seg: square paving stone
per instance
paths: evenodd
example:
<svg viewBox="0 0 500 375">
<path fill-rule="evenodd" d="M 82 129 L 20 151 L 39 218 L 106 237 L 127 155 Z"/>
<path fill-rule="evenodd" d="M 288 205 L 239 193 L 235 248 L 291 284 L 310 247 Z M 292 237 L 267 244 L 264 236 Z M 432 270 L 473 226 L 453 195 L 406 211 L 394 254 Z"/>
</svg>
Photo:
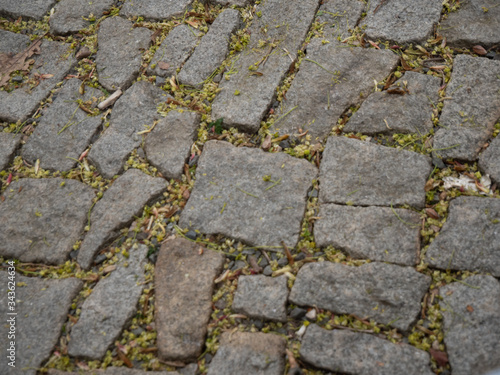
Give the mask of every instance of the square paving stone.
<svg viewBox="0 0 500 375">
<path fill-rule="evenodd" d="M 193 0 L 176 0 L 172 1 L 158 0 L 126 0 L 121 10 L 120 14 L 126 17 L 141 16 L 147 19 L 162 21 L 175 17 L 182 17 Z"/>
<path fill-rule="evenodd" d="M 116 2 L 113 0 L 101 0 L 97 1 L 79 0 L 65 0 L 58 2 L 54 9 L 54 14 L 51 16 L 49 21 L 51 32 L 57 35 L 66 35 L 77 32 L 82 29 L 87 28 L 91 23 L 90 21 L 83 19 L 88 17 L 92 14 L 98 19 L 103 15 L 103 11 L 107 10 Z"/>
<path fill-rule="evenodd" d="M 16 54 L 23 51 L 30 44 L 30 40 L 29 36 L 8 31 L 4 30 L 0 30 L 0 53 L 12 54 Z"/>
<path fill-rule="evenodd" d="M 487 149 L 480 155 L 479 162 L 479 166 L 484 173 L 488 174 L 495 182 L 500 183 L 500 137 L 497 136 L 491 143 Z"/>
<path fill-rule="evenodd" d="M 365 8 L 366 4 L 361 0 L 322 0 L 316 19 L 322 23 L 326 23 L 324 30 L 326 38 L 331 38 L 330 41 L 341 41 L 350 36 L 351 36 L 349 30 L 355 28 Z"/>
<path fill-rule="evenodd" d="M 8 133 L 0 132 L 0 170 L 6 169 L 8 165 L 12 158 L 13 154 L 17 148 L 19 144 L 21 139 L 21 135 L 17 135 L 12 133 Z"/>
<path fill-rule="evenodd" d="M 20 1 L 4 0 L 0 0 L 0 16 L 16 18 L 21 17 L 30 19 L 41 20 L 50 10 L 56 3 L 57 0 L 40 0 Z"/>
<path fill-rule="evenodd" d="M 317 174 L 317 169 L 309 162 L 292 157 L 283 153 L 266 153 L 259 149 L 242 147 L 238 148 L 226 142 L 216 141 L 209 141 L 205 145 L 197 167 L 195 186 L 180 218 L 180 226 L 193 228 L 207 234 L 221 234 L 257 246 L 281 246 L 281 240 L 293 248 L 297 243 L 306 204 L 307 192 Z"/>
</svg>

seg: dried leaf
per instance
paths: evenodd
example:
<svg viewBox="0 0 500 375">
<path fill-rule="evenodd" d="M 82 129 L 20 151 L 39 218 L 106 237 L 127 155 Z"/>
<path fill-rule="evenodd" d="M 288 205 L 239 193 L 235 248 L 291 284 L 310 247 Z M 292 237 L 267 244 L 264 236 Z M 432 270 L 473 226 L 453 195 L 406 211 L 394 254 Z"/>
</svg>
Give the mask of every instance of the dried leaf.
<svg viewBox="0 0 500 375">
<path fill-rule="evenodd" d="M 199 20 L 195 20 L 191 21 L 190 20 L 186 20 L 185 22 L 195 28 L 198 28 L 200 24 L 200 21 Z"/>
<path fill-rule="evenodd" d="M 262 143 L 261 147 L 264 151 L 268 151 L 271 147 L 272 143 L 271 141 L 273 136 L 269 135 L 268 134 Z"/>
<path fill-rule="evenodd" d="M 27 70 L 34 61 L 33 59 L 27 60 L 34 54 L 40 52 L 40 46 L 42 42 L 42 36 L 36 40 L 27 48 L 23 51 L 13 56 L 4 53 L 0 53 L 0 88 L 6 85 L 10 79 L 10 74 L 15 71 L 20 70 Z"/>
<path fill-rule="evenodd" d="M 133 365 L 129 358 L 120 350 L 117 350 L 117 353 L 120 360 L 129 368 L 133 368 Z"/>
<path fill-rule="evenodd" d="M 157 64 L 158 68 L 162 70 L 165 70 L 169 69 L 170 66 L 171 65 L 163 61 L 159 61 Z"/>
<path fill-rule="evenodd" d="M 429 351 L 433 359 L 434 358 L 435 359 L 439 367 L 445 367 L 448 362 L 448 357 L 446 353 L 442 351 L 431 349 Z"/>
<path fill-rule="evenodd" d="M 368 40 L 368 43 L 377 49 L 380 49 L 380 47 L 374 42 L 370 40 Z"/>
<path fill-rule="evenodd" d="M 118 267 L 115 265 L 108 265 L 110 266 L 106 266 L 103 270 L 103 274 L 106 274 L 111 272 L 115 270 Z"/>
<path fill-rule="evenodd" d="M 467 305 L 466 308 L 468 312 L 473 312 L 474 310 L 474 309 L 471 305 Z"/>
<path fill-rule="evenodd" d="M 426 208 L 425 210 L 427 214 L 428 215 L 432 218 L 437 219 L 439 219 L 439 215 L 438 214 L 434 209 L 430 208 Z"/>
<path fill-rule="evenodd" d="M 77 60 L 81 60 L 81 59 L 89 57 L 92 54 L 89 48 L 87 47 L 82 47 L 76 54 L 75 56 Z"/>
<path fill-rule="evenodd" d="M 472 47 L 473 52 L 479 55 L 483 56 L 487 54 L 487 52 L 482 46 L 478 45 L 474 46 Z"/>
<path fill-rule="evenodd" d="M 407 64 L 404 58 L 402 56 L 401 58 L 401 64 L 403 68 L 405 71 L 409 71 L 413 70 L 413 68 Z"/>
</svg>

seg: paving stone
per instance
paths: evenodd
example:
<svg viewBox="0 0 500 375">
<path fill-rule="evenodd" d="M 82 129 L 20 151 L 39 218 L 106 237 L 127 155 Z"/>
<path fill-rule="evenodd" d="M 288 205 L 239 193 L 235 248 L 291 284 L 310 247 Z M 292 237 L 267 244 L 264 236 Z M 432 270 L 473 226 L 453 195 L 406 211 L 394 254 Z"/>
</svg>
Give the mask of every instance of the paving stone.
<svg viewBox="0 0 500 375">
<path fill-rule="evenodd" d="M 134 220 L 134 216 L 140 216 L 144 206 L 156 198 L 166 189 L 167 183 L 164 179 L 151 177 L 136 169 L 129 169 L 112 184 L 105 193 L 100 201 L 98 201 L 92 211 L 90 219 L 91 227 L 84 240 L 80 248 L 77 260 L 82 268 L 87 269 L 91 266 L 94 256 L 103 246 L 117 238 L 119 234 L 119 230 Z"/>
<path fill-rule="evenodd" d="M 281 153 L 266 153 L 259 149 L 251 148 L 237 148 L 226 142 L 216 141 L 208 141 L 198 162 L 195 186 L 180 218 L 180 226 L 193 228 L 207 234 L 221 234 L 257 246 L 281 246 L 281 240 L 293 248 L 297 243 L 306 204 L 307 191 L 318 171 L 311 163 Z"/>
<path fill-rule="evenodd" d="M 159 355 L 163 360 L 172 361 L 189 361 L 196 360 L 201 353 L 204 345 L 208 322 L 212 311 L 212 296 L 214 285 L 214 280 L 222 270 L 224 262 L 224 257 L 216 252 L 184 239 L 178 238 L 168 241 L 161 247 L 155 269 L 155 321 L 158 333 L 157 344 Z"/>
<path fill-rule="evenodd" d="M 229 43 L 231 39 L 231 35 L 239 28 L 242 20 L 239 11 L 232 9 L 227 9 L 219 15 L 210 28 L 207 34 L 204 35 L 200 43 L 194 52 L 184 65 L 177 78 L 182 83 L 193 86 L 201 87 L 203 82 L 219 67 L 226 57 L 229 51 Z"/>
<path fill-rule="evenodd" d="M 91 23 L 83 18 L 85 18 L 92 14 L 97 18 L 101 17 L 104 11 L 109 9 L 114 4 L 114 0 L 107 0 L 93 1 L 89 2 L 88 0 L 65 0 L 58 2 L 54 9 L 54 13 L 50 18 L 49 24 L 51 32 L 57 35 L 66 35 L 77 32 L 82 29 L 87 28 Z"/>
<path fill-rule="evenodd" d="M 41 168 L 53 170 L 66 171 L 74 167 L 80 155 L 86 148 L 102 122 L 101 116 L 89 116 L 86 112 L 79 108 L 78 100 L 87 101 L 104 95 L 100 90 L 87 87 L 84 95 L 79 94 L 79 89 L 82 83 L 79 79 L 71 79 L 64 84 L 53 103 L 46 111 L 36 127 L 34 132 L 28 139 L 22 150 L 22 155 L 24 159 L 33 164 L 39 159 Z"/>
<path fill-rule="evenodd" d="M 128 88 L 138 76 L 142 61 L 142 52 L 148 48 L 151 41 L 152 32 L 145 28 L 133 28 L 133 23 L 119 17 L 107 18 L 101 22 L 98 32 L 98 50 L 96 56 L 96 62 L 99 79 L 100 84 L 109 91 L 114 91 L 120 88 L 124 90 Z"/>
<path fill-rule="evenodd" d="M 288 300 L 300 306 L 314 306 L 331 311 L 338 314 L 354 314 L 384 324 L 391 323 L 391 326 L 402 331 L 408 331 L 410 327 L 415 321 L 420 312 L 420 303 L 430 284 L 431 280 L 430 276 L 418 273 L 414 268 L 374 262 L 357 267 L 328 262 L 306 264 L 300 269 Z"/>
<path fill-rule="evenodd" d="M 487 149 L 482 153 L 479 159 L 479 166 L 481 170 L 490 175 L 491 178 L 498 183 L 500 183 L 500 165 L 498 162 L 500 159 L 500 137 L 496 137 L 491 143 Z M 1 161 L 0 164 L 1 167 Z"/>
<path fill-rule="evenodd" d="M 256 275 L 252 276 L 240 276 L 238 280 L 238 286 L 234 298 L 232 307 L 234 311 L 239 312 L 253 318 L 264 319 L 285 322 L 287 321 L 286 304 L 288 295 L 287 276 L 282 276 L 273 278 L 262 275 Z"/>
<path fill-rule="evenodd" d="M 331 204 L 322 204 L 320 208 L 319 219 L 315 221 L 314 231 L 315 241 L 319 247 L 325 247 L 331 245 L 336 248 L 344 250 L 348 255 L 354 258 L 388 262 L 404 265 L 415 265 L 420 261 L 416 255 L 420 248 L 420 215 L 409 210 L 401 209 L 394 209 L 394 213 L 390 208 L 380 207 L 355 207 Z"/>
<path fill-rule="evenodd" d="M 49 357 L 54 347 L 58 343 L 62 328 L 67 319 L 67 315 L 72 301 L 84 284 L 76 278 L 69 278 L 57 280 L 32 277 L 26 277 L 16 274 L 15 279 L 16 284 L 15 293 L 15 311 L 8 310 L 8 301 L 7 286 L 9 281 L 7 272 L 0 270 L 0 278 L 4 286 L 0 298 L 0 312 L 5 321 L 0 326 L 4 356 L 0 362 L 0 373 L 7 375 L 16 375 L 21 373 L 25 375 L 35 375 L 37 371 Z M 8 366 L 9 346 L 11 341 L 15 342 L 15 367 Z M 8 322 L 10 318 L 15 318 L 15 338 L 8 339 L 8 335 L 12 333 Z M 12 312 L 18 315 L 6 315 Z"/>
<path fill-rule="evenodd" d="M 315 0 L 306 0 L 298 2 L 294 2 L 287 0 L 269 0 L 257 6 L 257 10 L 262 17 L 255 17 L 250 28 L 251 38 L 246 50 L 241 53 L 234 65 L 236 73 L 229 76 L 229 81 L 223 79 L 220 86 L 222 90 L 215 99 L 212 105 L 212 119 L 224 118 L 224 127 L 233 127 L 246 132 L 255 132 L 259 129 L 261 121 L 267 112 L 276 94 L 276 89 L 285 76 L 305 38 L 316 12 L 319 3 Z M 250 74 L 249 68 L 255 69 L 263 75 Z M 273 43 L 278 44 L 272 51 L 269 45 Z M 269 42 L 259 48 L 259 41 Z"/>
<path fill-rule="evenodd" d="M 444 327 L 446 334 L 444 338 L 451 367 L 454 375 L 479 374 L 493 374 L 497 372 L 488 372 L 500 368 L 500 327 L 498 323 L 500 319 L 500 282 L 491 276 L 476 275 L 468 278 L 463 283 L 456 282 L 440 288 L 440 294 L 444 300 L 440 304 L 443 311 Z"/>
<path fill-rule="evenodd" d="M 181 375 L 181 373 L 174 371 L 147 371 L 136 369 L 131 369 L 124 367 L 109 367 L 105 370 L 82 371 L 76 372 L 67 372 L 59 370 L 51 369 L 48 370 L 48 375 Z"/>
<path fill-rule="evenodd" d="M 365 8 L 366 4 L 361 0 L 326 0 L 321 3 L 317 16 L 317 20 L 322 23 L 327 22 L 324 28 L 325 36 L 332 41 L 342 41 L 347 37 L 351 36 L 349 30 L 355 28 Z"/>
<path fill-rule="evenodd" d="M 281 337 L 277 335 L 261 333 L 236 332 L 231 333 L 227 332 L 222 334 L 221 339 L 221 344 L 208 369 L 207 375 L 259 374 L 260 375 L 280 375 L 284 373 L 285 365 L 285 340 Z"/>
<path fill-rule="evenodd" d="M 500 276 L 500 260 L 498 256 L 500 249 L 500 200 L 477 197 L 466 197 L 462 196 L 451 201 L 448 218 L 442 230 L 429 247 L 426 254 L 426 259 L 429 265 L 442 269 L 465 270 L 488 272 L 498 277 Z"/>
<path fill-rule="evenodd" d="M 198 113 L 185 111 L 181 112 L 173 110 L 168 113 L 165 118 L 162 118 L 147 138 L 145 142 L 144 150 L 150 163 L 158 168 L 158 169 L 166 179 L 180 179 L 182 175 L 185 162 L 190 153 L 191 147 L 197 136 L 197 131 L 201 118 Z"/>
<path fill-rule="evenodd" d="M 177 0 L 173 1 L 155 0 L 146 0 L 136 1 L 126 0 L 121 10 L 120 14 L 126 17 L 141 16 L 146 19 L 163 21 L 175 17 L 179 17 L 183 16 L 193 0 Z"/>
<path fill-rule="evenodd" d="M 83 231 L 94 193 L 91 188 L 75 180 L 64 180 L 59 178 L 51 179 L 23 179 L 13 182 L 4 192 L 5 201 L 0 204 L 0 238 L 8 238 L 9 240 L 0 242 L 0 255 L 4 257 L 13 257 L 25 262 L 42 262 L 48 264 L 60 264 L 66 261 L 69 253 Z"/>
<path fill-rule="evenodd" d="M 255 0 L 211 0 L 211 2 L 217 5 L 228 6 L 226 5 L 231 5 L 242 6 L 240 7 L 246 6 L 255 2 Z"/>
<path fill-rule="evenodd" d="M 493 131 L 494 125 L 500 117 L 500 97 L 498 93 L 500 89 L 500 61 L 496 61 L 463 55 L 459 55 L 454 59 L 453 74 L 446 90 L 447 96 L 452 97 L 450 100 L 446 100 L 443 109 L 440 119 L 441 128 L 436 133 L 433 146 L 437 154 L 443 158 L 455 158 L 468 161 L 476 160 L 480 150 Z"/>
<path fill-rule="evenodd" d="M 159 102 L 166 100 L 167 96 L 161 89 L 145 81 L 141 81 L 136 83 L 121 96 L 114 105 L 113 112 L 110 119 L 110 125 L 101 136 L 94 144 L 88 156 L 92 163 L 95 164 L 102 176 L 106 178 L 111 178 L 121 172 L 130 152 L 135 148 L 139 147 L 143 140 L 143 136 L 136 133 L 146 130 L 146 125 L 151 127 L 156 119 L 157 120 L 161 117 L 157 112 L 156 107 Z"/>
<path fill-rule="evenodd" d="M 351 106 L 361 102 L 362 98 L 370 94 L 373 89 L 373 80 L 381 81 L 395 68 L 399 60 L 398 56 L 387 50 L 381 51 L 372 49 L 354 48 L 345 48 L 335 43 L 325 44 L 319 39 L 314 39 L 307 48 L 307 55 L 302 64 L 286 95 L 286 99 L 278 112 L 279 120 L 275 122 L 273 130 L 277 130 L 282 134 L 298 134 L 307 130 L 313 139 L 317 138 L 321 140 L 329 134 L 340 116 Z"/>
<path fill-rule="evenodd" d="M 21 139 L 21 135 L 16 135 L 16 134 L 0 132 L 0 170 L 6 169 L 11 160 L 13 154 L 17 148 Z"/>
<path fill-rule="evenodd" d="M 366 25 L 365 33 L 368 39 L 374 40 L 387 40 L 406 45 L 412 43 L 422 44 L 433 35 L 434 28 L 440 20 L 442 8 L 442 2 L 431 0 L 424 0 L 417 3 L 411 0 L 393 0 L 389 1 L 379 0 L 370 5 L 367 16 L 360 26 Z"/>
<path fill-rule="evenodd" d="M 340 373 L 362 375 L 397 375 L 402 374 L 413 375 L 433 374 L 430 368 L 430 358 L 428 353 L 406 344 L 394 344 L 389 341 L 369 334 L 338 330 L 328 331 L 313 324 L 308 327 L 303 339 L 300 351 L 301 358 L 317 367 Z"/>
<path fill-rule="evenodd" d="M 57 0 L 32 0 L 28 2 L 7 0 L 0 0 L 0 16 L 16 18 L 21 17 L 30 19 L 41 20 L 50 10 L 56 3 Z"/>
<path fill-rule="evenodd" d="M 408 204 L 417 208 L 423 208 L 425 204 L 425 192 L 424 187 L 432 167 L 430 158 L 420 154 L 404 150 L 390 148 L 370 143 L 344 137 L 329 137 L 323 155 L 323 159 L 320 169 L 320 191 L 319 198 L 321 203 L 351 203 L 355 205 L 375 205 L 384 206 Z"/>
<path fill-rule="evenodd" d="M 23 51 L 30 44 L 30 40 L 29 36 L 8 31 L 4 30 L 0 30 L 0 53 L 15 54 Z"/>
</svg>

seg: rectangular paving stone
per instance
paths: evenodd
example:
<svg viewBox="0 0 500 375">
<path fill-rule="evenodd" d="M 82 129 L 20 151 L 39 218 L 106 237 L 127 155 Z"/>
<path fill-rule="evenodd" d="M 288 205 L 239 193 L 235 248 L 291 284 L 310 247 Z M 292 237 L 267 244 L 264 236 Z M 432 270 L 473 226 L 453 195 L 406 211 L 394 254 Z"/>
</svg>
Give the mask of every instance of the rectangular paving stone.
<svg viewBox="0 0 500 375">
<path fill-rule="evenodd" d="M 0 0 L 0 16 L 16 18 L 21 17 L 30 19 L 41 20 L 50 10 L 56 3 L 57 0 L 30 0 L 29 2 L 25 1 Z"/>
<path fill-rule="evenodd" d="M 371 143 L 349 138 L 332 136 L 328 138 L 320 168 L 320 191 L 319 198 L 322 203 L 387 206 L 408 204 L 417 208 L 423 208 L 425 204 L 425 183 L 431 171 L 431 158 L 414 152 L 386 147 Z"/>
<path fill-rule="evenodd" d="M 500 160 L 500 137 L 497 136 L 490 144 L 488 148 L 480 155 L 479 161 L 479 165 L 480 169 L 490 176 L 495 182 L 500 183 L 500 163 L 497 162 Z"/>
<path fill-rule="evenodd" d="M 357 267 L 334 263 L 324 262 L 306 264 L 300 269 L 289 297 L 289 301 L 300 306 L 314 306 L 331 311 L 338 314 L 353 314 L 368 319 L 372 319 L 378 323 L 387 324 L 402 331 L 408 331 L 419 315 L 421 301 L 431 282 L 430 276 L 419 273 L 413 268 L 374 262 Z"/>
<path fill-rule="evenodd" d="M 30 42 L 29 36 L 8 31 L 4 30 L 0 30 L 0 53 L 15 54 L 22 52 L 25 48 L 29 46 Z"/>
<path fill-rule="evenodd" d="M 322 23 L 326 22 L 324 29 L 325 37 L 332 42 L 341 41 L 350 36 L 351 36 L 349 30 L 355 28 L 365 8 L 366 4 L 361 0 L 325 0 L 321 2 L 316 19 Z"/>
<path fill-rule="evenodd" d="M 54 8 L 54 12 L 49 21 L 51 33 L 58 35 L 66 35 L 77 32 L 82 29 L 86 28 L 90 25 L 90 21 L 83 19 L 88 18 L 91 13 L 98 19 L 103 15 L 103 11 L 107 10 L 114 4 L 114 0 L 101 0 L 97 1 L 79 0 L 65 0 L 58 2 Z"/>
<path fill-rule="evenodd" d="M 181 215 L 179 225 L 184 228 L 189 227 L 207 234 L 221 234 L 245 242 L 254 246 L 281 246 L 281 240 L 293 248 L 297 243 L 306 204 L 307 192 L 317 174 L 317 169 L 309 162 L 295 158 L 283 153 L 266 153 L 259 149 L 242 147 L 237 148 L 226 142 L 216 141 L 209 141 L 205 145 L 198 164 L 194 189 Z"/>
<path fill-rule="evenodd" d="M 250 28 L 251 38 L 247 49 L 240 54 L 234 65 L 236 73 L 231 75 L 228 81 L 223 79 L 220 86 L 222 90 L 215 99 L 212 105 L 212 119 L 224 118 L 224 124 L 226 128 L 233 127 L 245 132 L 255 132 L 259 129 L 261 121 L 267 112 L 276 93 L 276 89 L 297 57 L 297 52 L 304 40 L 315 15 L 318 5 L 318 0 L 304 0 L 299 2 L 286 0 L 269 0 L 257 6 L 257 12 L 262 17 L 255 17 Z M 259 45 L 260 40 L 266 42 L 264 46 Z M 254 71 L 262 75 L 250 74 Z"/>
<path fill-rule="evenodd" d="M 338 330 L 328 331 L 314 324 L 309 326 L 302 340 L 300 351 L 301 358 L 317 367 L 332 371 L 336 373 L 363 375 L 398 375 L 402 374 L 413 375 L 433 374 L 430 368 L 430 358 L 428 353 L 407 344 L 394 344 L 387 340 L 369 334 Z"/>
<path fill-rule="evenodd" d="M 8 165 L 12 159 L 13 154 L 19 145 L 21 139 L 21 135 L 17 134 L 0 132 L 0 170 L 6 169 Z"/>
<path fill-rule="evenodd" d="M 139 1 L 133 0 L 126 0 L 121 10 L 120 14 L 125 17 L 140 16 L 144 17 L 145 19 L 163 21 L 175 17 L 182 17 L 194 0 L 177 0 L 173 1 L 155 0 L 143 0 Z"/>
</svg>

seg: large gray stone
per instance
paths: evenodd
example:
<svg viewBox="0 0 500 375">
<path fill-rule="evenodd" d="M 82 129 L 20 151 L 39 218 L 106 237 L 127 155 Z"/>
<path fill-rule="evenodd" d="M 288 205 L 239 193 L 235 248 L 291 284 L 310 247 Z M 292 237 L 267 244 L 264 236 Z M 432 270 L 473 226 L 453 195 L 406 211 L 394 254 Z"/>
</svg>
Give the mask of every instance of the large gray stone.
<svg viewBox="0 0 500 375">
<path fill-rule="evenodd" d="M 497 136 L 491 143 L 487 149 L 482 153 L 479 159 L 479 168 L 487 174 L 489 174 L 492 179 L 498 183 L 500 183 L 500 137 Z"/>
<path fill-rule="evenodd" d="M 77 260 L 82 268 L 87 269 L 91 266 L 94 256 L 100 248 L 116 238 L 119 234 L 119 229 L 133 221 L 134 216 L 140 216 L 144 206 L 156 198 L 166 189 L 167 183 L 164 179 L 151 177 L 136 169 L 129 169 L 112 184 L 105 193 L 102 199 L 98 201 L 92 211 L 90 222 L 91 227 L 84 240 L 80 248 Z"/>
<path fill-rule="evenodd" d="M 454 375 L 485 374 L 500 367 L 500 327 L 498 323 L 500 319 L 500 282 L 491 276 L 476 275 L 468 278 L 463 282 L 455 282 L 439 289 L 443 300 L 440 304 L 443 311 L 445 342 L 450 363 Z"/>
<path fill-rule="evenodd" d="M 338 330 L 328 331 L 312 324 L 307 329 L 303 339 L 300 351 L 301 358 L 317 367 L 344 374 L 369 375 L 398 375 L 402 374 L 413 375 L 432 375 L 433 373 L 430 368 L 430 358 L 428 353 L 407 344 L 396 344 L 369 334 Z"/>
<path fill-rule="evenodd" d="M 0 171 L 6 168 L 11 160 L 13 154 L 17 148 L 21 140 L 21 136 L 16 134 L 0 132 Z"/>
<path fill-rule="evenodd" d="M 162 0 L 143 0 L 139 1 L 135 0 L 126 0 L 122 8 L 120 13 L 126 17 L 141 16 L 147 19 L 164 21 L 174 17 L 182 17 L 193 0 L 173 0 L 168 1 Z"/>
<path fill-rule="evenodd" d="M 297 52 L 304 40 L 315 15 L 318 5 L 316 0 L 293 1 L 285 0 L 269 0 L 256 7 L 261 17 L 255 17 L 250 28 L 251 38 L 247 49 L 240 54 L 234 64 L 235 73 L 230 76 L 229 81 L 223 80 L 221 84 L 221 91 L 212 104 L 212 119 L 224 118 L 224 127 L 235 127 L 242 131 L 249 132 L 255 132 L 259 129 L 261 121 L 268 110 L 276 93 L 276 89 L 297 57 Z M 259 46 L 259 41 L 266 42 L 264 46 Z M 252 74 L 253 69 L 262 75 Z M 273 48 L 270 44 L 277 44 Z"/>
<path fill-rule="evenodd" d="M 80 108 L 78 101 L 86 101 L 95 98 L 95 102 L 103 94 L 100 90 L 87 87 L 84 95 L 79 94 L 79 89 L 82 83 L 79 79 L 71 79 L 65 83 L 53 103 L 46 111 L 32 134 L 22 149 L 22 157 L 33 164 L 39 159 L 41 167 L 45 169 L 66 171 L 74 167 L 80 155 L 86 148 L 102 122 L 101 116 L 90 116 Z"/>
<path fill-rule="evenodd" d="M 26 47 L 30 45 L 30 40 L 29 36 L 8 31 L 4 30 L 0 30 L 0 53 L 15 54 L 19 53 L 26 49 Z"/>
<path fill-rule="evenodd" d="M 227 332 L 222 334 L 221 339 L 221 344 L 208 369 L 207 375 L 223 375 L 246 374 L 273 375 L 283 375 L 285 367 L 285 340 L 281 337 L 277 335 L 261 333 L 235 332 L 233 333 Z"/>
<path fill-rule="evenodd" d="M 314 306 L 331 311 L 338 314 L 355 314 L 363 318 L 375 320 L 377 323 L 388 324 L 403 331 L 408 331 L 417 318 L 420 312 L 420 303 L 430 284 L 431 280 L 430 276 L 419 273 L 410 267 L 403 267 L 382 263 L 369 263 L 358 267 L 328 262 L 306 264 L 300 269 L 288 300 L 300 306 Z"/>
<path fill-rule="evenodd" d="M 404 265 L 416 265 L 420 260 L 417 255 L 420 248 L 420 215 L 409 210 L 397 209 L 393 212 L 390 208 L 378 207 L 354 207 L 331 204 L 323 204 L 320 208 L 319 219 L 315 221 L 314 232 L 316 244 L 322 248 L 330 245 L 343 250 L 350 256 L 354 258 L 388 262 Z"/>
<path fill-rule="evenodd" d="M 180 226 L 193 228 L 208 234 L 220 233 L 232 238 L 257 246 L 281 246 L 281 240 L 293 248 L 297 243 L 306 204 L 306 194 L 317 174 L 317 169 L 310 163 L 282 153 L 266 153 L 259 149 L 249 148 L 237 148 L 228 143 L 219 141 L 210 141 L 205 144 L 197 169 L 195 186 L 180 219 Z"/>
<path fill-rule="evenodd" d="M 22 276 L 18 274 L 15 275 L 15 299 L 9 299 L 8 290 L 9 274 L 4 271 L 0 271 L 0 278 L 3 285 L 2 292 L 0 296 L 0 313 L 4 319 L 0 327 L 0 333 L 2 338 L 3 356 L 0 366 L 0 372 L 5 375 L 35 375 L 44 362 L 48 359 L 59 339 L 63 325 L 67 320 L 67 316 L 71 303 L 84 284 L 76 278 L 71 278 L 56 280 Z M 15 342 L 15 367 L 8 366 L 8 361 L 10 342 Z M 15 324 L 11 325 L 8 319 L 14 319 Z M 13 333 L 16 337 L 7 337 Z M 8 304 L 14 300 L 16 304 Z M 8 308 L 14 306 L 14 311 Z M 7 315 L 13 312 L 17 315 Z M 11 326 L 15 332 L 10 331 Z"/>
<path fill-rule="evenodd" d="M 16 18 L 21 17 L 30 19 L 41 20 L 50 10 L 56 3 L 57 0 L 40 0 L 20 1 L 4 0 L 0 0 L 0 16 Z"/>
<path fill-rule="evenodd" d="M 114 0 L 101 0 L 97 1 L 79 0 L 63 0 L 56 4 L 54 13 L 50 18 L 49 24 L 52 33 L 62 35 L 66 35 L 77 32 L 82 29 L 86 28 L 91 24 L 90 21 L 83 19 L 92 14 L 98 19 L 102 16 L 103 12 L 108 9 L 114 4 Z"/>
<path fill-rule="evenodd" d="M 424 187 L 431 170 L 431 159 L 424 155 L 404 150 L 399 150 L 344 137 L 337 137 L 333 136 L 328 139 L 323 155 L 323 159 L 320 168 L 320 193 L 319 198 L 322 203 L 351 203 L 355 205 L 373 205 L 384 206 L 408 204 L 417 208 L 423 208 L 425 204 L 425 192 Z"/>
<path fill-rule="evenodd" d="M 204 345 L 207 326 L 212 310 L 212 294 L 214 286 L 214 280 L 221 271 L 224 263 L 224 257 L 213 250 L 206 249 L 188 240 L 178 238 L 168 241 L 161 247 L 156 265 L 155 282 L 155 320 L 158 333 L 157 344 L 160 357 L 165 360 L 182 362 L 196 360 L 201 353 Z"/>
<path fill-rule="evenodd" d="M 324 0 L 321 3 L 317 16 L 317 20 L 322 23 L 326 22 L 324 29 L 325 36 L 332 41 L 336 40 L 341 41 L 351 35 L 349 30 L 354 29 L 358 22 L 366 5 L 362 0 Z"/>
<path fill-rule="evenodd" d="M 451 201 L 448 219 L 441 231 L 428 248 L 426 258 L 430 265 L 442 269 L 465 270 L 487 272 L 499 277 L 500 273 L 500 199 L 492 199 L 476 197 L 468 197 L 462 196 Z"/>
<path fill-rule="evenodd" d="M 69 253 L 83 231 L 88 211 L 91 206 L 94 193 L 91 188 L 75 180 L 64 180 L 59 178 L 51 179 L 22 179 L 11 184 L 4 192 L 5 201 L 0 203 L 0 238 L 6 239 L 0 242 L 0 255 L 4 257 L 13 257 L 25 262 L 42 262 L 48 264 L 59 264 L 65 262 Z"/>
</svg>

